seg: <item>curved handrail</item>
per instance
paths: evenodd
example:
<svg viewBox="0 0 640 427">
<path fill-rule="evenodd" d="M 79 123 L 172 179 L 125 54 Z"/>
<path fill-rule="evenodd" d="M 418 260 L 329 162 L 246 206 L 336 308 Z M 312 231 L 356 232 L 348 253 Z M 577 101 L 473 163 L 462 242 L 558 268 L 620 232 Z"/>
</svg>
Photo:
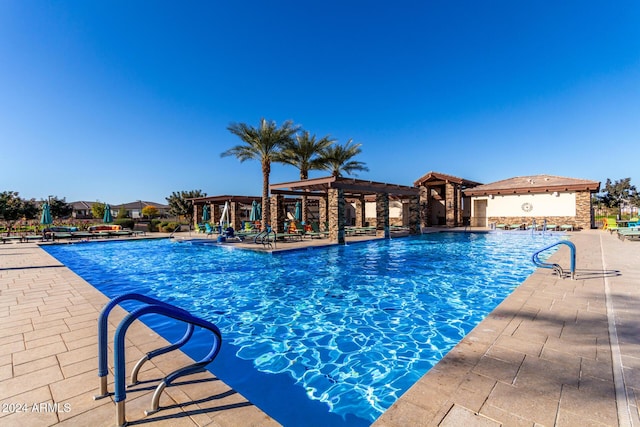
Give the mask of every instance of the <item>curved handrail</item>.
<svg viewBox="0 0 640 427">
<path fill-rule="evenodd" d="M 134 300 L 149 304 L 166 306 L 189 313 L 183 310 L 161 301 L 142 294 L 134 293 L 130 293 L 120 295 L 114 298 L 105 305 L 99 315 L 98 322 L 98 376 L 100 380 L 100 394 L 93 397 L 95 400 L 110 396 L 107 389 L 108 361 L 107 355 L 108 325 L 108 317 L 112 309 L 123 301 Z M 194 325 L 187 325 L 187 329 L 181 339 L 172 344 L 152 351 L 148 353 L 137 363 L 132 372 L 132 384 L 137 383 L 137 373 L 145 361 L 162 354 L 172 351 L 181 347 L 190 339 L 194 331 Z"/>
<path fill-rule="evenodd" d="M 571 253 L 570 266 L 571 278 L 575 279 L 576 251 L 575 244 L 569 241 L 563 240 L 554 243 L 544 248 L 539 250 L 532 255 L 532 262 L 538 267 L 543 268 L 547 268 L 552 269 L 558 273 L 560 277 L 564 278 L 564 271 L 560 265 L 555 263 L 552 264 L 541 261 L 539 258 L 540 253 L 559 245 L 567 245 L 570 249 Z"/>
<path fill-rule="evenodd" d="M 124 341 L 126 332 L 132 323 L 140 317 L 147 314 L 158 314 L 209 330 L 214 334 L 214 342 L 208 354 L 199 361 L 188 366 L 179 369 L 166 376 L 158 386 L 153 397 L 153 409 L 147 413 L 155 412 L 158 408 L 159 397 L 165 387 L 177 378 L 181 376 L 200 371 L 216 357 L 220 350 L 222 342 L 221 334 L 216 325 L 194 316 L 184 310 L 165 303 L 142 306 L 128 314 L 119 325 L 116 331 L 114 339 L 114 366 L 115 388 L 116 418 L 118 425 L 126 425 L 124 402 L 126 398 L 125 377 L 125 350 Z"/>
</svg>

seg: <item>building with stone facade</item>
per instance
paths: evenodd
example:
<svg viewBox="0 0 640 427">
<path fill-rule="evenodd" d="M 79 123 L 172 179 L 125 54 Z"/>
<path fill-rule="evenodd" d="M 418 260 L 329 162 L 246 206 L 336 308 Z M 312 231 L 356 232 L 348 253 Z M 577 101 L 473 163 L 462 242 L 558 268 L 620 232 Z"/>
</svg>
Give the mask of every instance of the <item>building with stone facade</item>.
<svg viewBox="0 0 640 427">
<path fill-rule="evenodd" d="M 531 225 L 534 221 L 538 224 L 546 223 L 560 225 L 571 225 L 575 229 L 588 229 L 594 227 L 594 221 L 591 201 L 593 194 L 598 192 L 600 188 L 600 183 L 596 181 L 548 175 L 533 175 L 516 177 L 488 184 L 475 186 L 463 191 L 465 196 L 470 198 L 470 206 L 471 226 L 482 227 L 489 227 L 493 224 L 524 224 Z"/>
</svg>

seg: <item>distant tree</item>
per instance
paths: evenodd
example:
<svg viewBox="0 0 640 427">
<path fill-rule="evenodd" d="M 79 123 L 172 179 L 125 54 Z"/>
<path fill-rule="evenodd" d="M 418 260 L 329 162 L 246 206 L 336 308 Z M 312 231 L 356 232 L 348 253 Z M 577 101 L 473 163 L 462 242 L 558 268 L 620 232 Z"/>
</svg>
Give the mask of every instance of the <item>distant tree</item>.
<svg viewBox="0 0 640 427">
<path fill-rule="evenodd" d="M 57 196 L 50 198 L 49 203 L 50 210 L 52 218 L 55 219 L 63 218 L 67 218 L 71 216 L 73 212 L 73 205 L 66 203 L 65 199 L 59 199 Z"/>
<path fill-rule="evenodd" d="M 202 197 L 206 197 L 206 193 L 204 193 L 200 190 L 187 191 L 173 192 L 170 196 L 166 198 L 169 206 L 169 211 L 170 215 L 179 217 L 181 216 L 187 218 L 190 228 L 193 223 L 193 203 L 190 199 Z"/>
<path fill-rule="evenodd" d="M 145 216 L 150 219 L 153 218 L 157 217 L 159 215 L 159 211 L 156 207 L 151 205 L 148 205 L 143 208 L 141 212 L 143 216 Z"/>
<path fill-rule="evenodd" d="M 19 197 L 19 193 L 12 191 L 6 191 L 1 193 L 0 194 L 0 216 L 4 219 L 7 224 L 8 232 L 8 236 L 15 222 L 23 218 L 25 219 L 32 220 L 37 217 L 38 209 L 34 199 L 29 200 L 25 200 Z"/>
<path fill-rule="evenodd" d="M 290 165 L 299 169 L 300 173 L 300 180 L 308 180 L 309 170 L 320 170 L 326 168 L 326 160 L 322 155 L 323 151 L 330 147 L 336 141 L 328 135 L 316 140 L 316 134 L 312 135 L 307 131 L 303 131 L 284 143 L 280 152 L 276 153 L 274 157 L 274 161 Z M 307 221 L 307 197 L 302 195 L 302 221 Z"/>
<path fill-rule="evenodd" d="M 98 219 L 102 219 L 104 216 L 105 211 L 106 207 L 106 203 L 98 202 L 92 204 L 91 209 L 92 214 L 93 218 Z"/>
<path fill-rule="evenodd" d="M 119 210 L 116 218 L 119 219 L 124 219 L 128 217 L 128 215 L 127 211 L 124 206 L 121 206 Z"/>
<path fill-rule="evenodd" d="M 331 171 L 332 176 L 339 177 L 344 173 L 348 175 L 355 174 L 354 172 L 361 171 L 369 171 L 365 163 L 351 159 L 361 153 L 361 144 L 352 144 L 352 139 L 349 139 L 344 145 L 334 144 L 324 150 L 322 156 L 324 159 L 325 165 L 324 169 Z"/>
<path fill-rule="evenodd" d="M 613 182 L 608 178 L 606 181 L 602 194 L 599 196 L 599 200 L 606 206 L 610 208 L 618 208 L 620 214 L 622 206 L 626 204 L 637 206 L 640 204 L 640 196 L 635 186 L 631 184 L 631 178 L 620 179 Z"/>
<path fill-rule="evenodd" d="M 279 128 L 274 121 L 268 121 L 262 118 L 260 124 L 257 128 L 243 123 L 233 123 L 228 126 L 228 130 L 242 140 L 244 144 L 235 146 L 222 153 L 220 157 L 235 156 L 241 162 L 248 160 L 260 160 L 261 164 L 263 177 L 262 198 L 262 228 L 264 229 L 270 221 L 269 186 L 269 180 L 271 169 L 271 163 L 276 155 L 285 143 L 290 141 L 299 128 L 290 121 L 285 121 Z"/>
</svg>

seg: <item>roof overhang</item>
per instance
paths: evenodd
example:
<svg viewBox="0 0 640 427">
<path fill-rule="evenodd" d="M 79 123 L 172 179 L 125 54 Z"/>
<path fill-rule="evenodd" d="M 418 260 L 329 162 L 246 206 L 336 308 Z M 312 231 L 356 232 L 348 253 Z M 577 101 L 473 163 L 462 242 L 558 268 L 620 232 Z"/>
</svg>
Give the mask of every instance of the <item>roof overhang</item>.
<svg viewBox="0 0 640 427">
<path fill-rule="evenodd" d="M 324 197 L 327 193 L 329 189 L 342 189 L 347 197 L 352 197 L 378 194 L 383 193 L 395 196 L 403 196 L 410 197 L 419 195 L 419 189 L 415 187 L 369 181 L 350 178 L 329 176 L 331 177 L 317 178 L 291 182 L 280 183 L 270 185 L 270 190 L 272 194 L 279 194 L 299 196 Z"/>
<path fill-rule="evenodd" d="M 261 196 L 249 196 L 227 195 L 219 195 L 217 196 L 209 196 L 194 198 L 186 199 L 192 201 L 196 205 L 201 205 L 214 203 L 237 202 L 245 204 L 252 204 L 253 200 L 259 203 L 262 201 Z"/>
<path fill-rule="evenodd" d="M 594 193 L 599 191 L 599 183 L 593 184 L 560 185 L 553 186 L 520 188 L 508 188 L 502 189 L 498 188 L 490 189 L 478 189 L 472 188 L 463 190 L 464 196 L 506 195 L 531 194 L 539 194 L 559 192 L 582 192 L 587 191 Z"/>
<path fill-rule="evenodd" d="M 457 184 L 463 187 L 474 187 L 482 184 L 480 183 L 465 179 L 445 174 L 431 171 L 433 172 L 429 172 L 418 179 L 414 183 L 415 186 L 432 186 L 443 185 L 448 183 L 452 183 Z"/>
</svg>

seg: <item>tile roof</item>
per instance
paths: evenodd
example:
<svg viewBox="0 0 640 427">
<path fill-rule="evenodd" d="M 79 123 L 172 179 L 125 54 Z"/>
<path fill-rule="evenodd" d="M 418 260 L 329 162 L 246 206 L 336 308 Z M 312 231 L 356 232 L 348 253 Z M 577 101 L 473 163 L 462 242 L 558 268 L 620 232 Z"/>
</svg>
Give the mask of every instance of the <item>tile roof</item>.
<svg viewBox="0 0 640 427">
<path fill-rule="evenodd" d="M 475 187 L 464 191 L 466 196 L 474 196 L 492 194 L 517 194 L 571 191 L 588 191 L 595 192 L 599 191 L 600 182 L 596 181 L 541 174 L 542 175 L 521 176 L 503 180 Z"/>
<path fill-rule="evenodd" d="M 480 183 L 472 181 L 462 178 L 454 176 L 432 171 L 431 171 L 419 178 L 414 182 L 414 186 L 419 186 L 427 182 L 442 181 L 447 182 L 451 182 L 462 185 L 470 187 L 480 185 Z"/>
</svg>

